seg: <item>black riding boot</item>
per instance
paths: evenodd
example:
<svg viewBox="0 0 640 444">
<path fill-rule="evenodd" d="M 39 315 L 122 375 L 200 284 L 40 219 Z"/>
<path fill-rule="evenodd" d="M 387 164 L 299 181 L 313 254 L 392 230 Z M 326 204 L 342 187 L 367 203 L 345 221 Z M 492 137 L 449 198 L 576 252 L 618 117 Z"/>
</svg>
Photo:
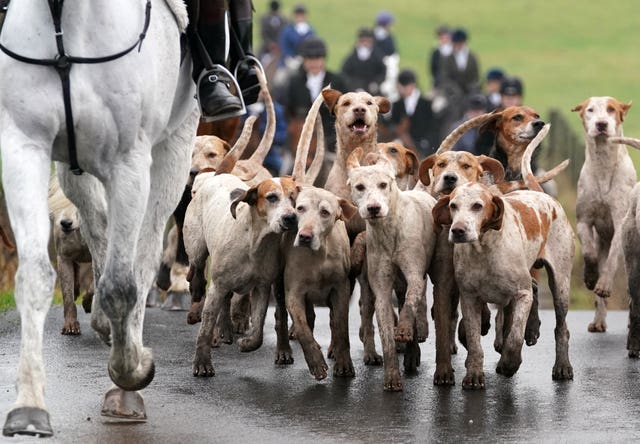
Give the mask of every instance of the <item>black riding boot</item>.
<svg viewBox="0 0 640 444">
<path fill-rule="evenodd" d="M 194 59 L 194 79 L 197 84 L 201 108 L 204 116 L 210 120 L 223 119 L 235 115 L 241 114 L 244 108 L 241 99 L 230 91 L 230 79 L 225 79 L 221 71 L 212 70 L 207 66 L 209 61 L 213 63 L 214 68 L 226 66 L 227 52 L 225 47 L 226 35 L 225 16 L 226 8 L 226 0 L 199 0 L 198 21 L 195 34 L 191 36 Z"/>
<path fill-rule="evenodd" d="M 256 72 L 257 69 L 261 69 L 253 53 L 252 42 L 253 9 L 251 0 L 232 0 L 230 4 L 231 21 L 232 31 L 235 36 L 235 42 L 232 41 L 230 56 L 231 60 L 230 65 L 235 72 L 238 83 L 242 92 L 245 106 L 256 102 L 260 91 L 260 87 Z"/>
</svg>

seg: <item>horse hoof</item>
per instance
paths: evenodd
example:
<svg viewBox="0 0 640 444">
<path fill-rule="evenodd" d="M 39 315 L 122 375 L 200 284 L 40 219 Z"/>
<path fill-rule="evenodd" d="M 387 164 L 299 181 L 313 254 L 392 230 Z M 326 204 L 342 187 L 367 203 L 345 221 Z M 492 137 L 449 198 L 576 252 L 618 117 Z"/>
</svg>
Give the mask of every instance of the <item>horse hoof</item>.
<svg viewBox="0 0 640 444">
<path fill-rule="evenodd" d="M 191 297 L 190 293 L 186 292 L 173 292 L 168 292 L 165 300 L 161 308 L 168 311 L 188 311 L 191 305 Z"/>
<path fill-rule="evenodd" d="M 10 411 L 7 416 L 3 431 L 3 436 L 26 435 L 44 437 L 48 437 L 54 435 L 50 423 L 49 415 L 47 411 L 39 408 L 29 407 L 20 407 Z"/>
<path fill-rule="evenodd" d="M 138 392 L 132 391 L 128 391 L 115 387 L 105 393 L 101 415 L 107 417 L 116 422 L 145 422 L 147 419 L 143 398 Z"/>
</svg>

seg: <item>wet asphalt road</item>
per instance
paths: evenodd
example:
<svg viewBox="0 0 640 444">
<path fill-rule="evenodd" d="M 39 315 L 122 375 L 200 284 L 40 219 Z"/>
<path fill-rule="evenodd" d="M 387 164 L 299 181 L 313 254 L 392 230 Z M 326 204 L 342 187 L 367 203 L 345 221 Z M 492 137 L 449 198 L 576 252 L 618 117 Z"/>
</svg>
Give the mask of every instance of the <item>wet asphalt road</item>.
<svg viewBox="0 0 640 444">
<path fill-rule="evenodd" d="M 273 365 L 275 341 L 272 307 L 267 318 L 264 345 L 254 353 L 241 353 L 235 344 L 214 349 L 215 378 L 194 378 L 190 372 L 197 328 L 186 324 L 186 313 L 148 309 L 145 328 L 146 345 L 153 348 L 156 365 L 156 379 L 143 391 L 149 420 L 142 424 L 116 424 L 105 422 L 100 415 L 102 396 L 111 385 L 106 370 L 108 350 L 90 329 L 88 315 L 79 312 L 83 334 L 78 337 L 61 336 L 62 307 L 52 307 L 46 323 L 45 356 L 48 377 L 47 400 L 55 436 L 45 442 L 82 443 L 373 442 L 635 442 L 640 441 L 640 360 L 630 360 L 625 349 L 627 312 L 609 312 L 609 331 L 603 335 L 586 332 L 593 313 L 581 310 L 569 313 L 570 355 L 575 374 L 574 382 L 553 382 L 550 376 L 554 358 L 553 311 L 542 311 L 542 334 L 537 346 L 524 348 L 522 367 L 511 380 L 494 373 L 498 356 L 492 349 L 493 331 L 484 339 L 486 391 L 468 392 L 461 389 L 466 353 L 463 348 L 453 359 L 457 384 L 453 387 L 433 387 L 432 380 L 434 368 L 434 330 L 431 322 L 429 340 L 421 345 L 422 359 L 419 375 L 405 377 L 403 393 L 383 393 L 383 369 L 362 365 L 363 350 L 356 331 L 359 325 L 357 301 L 351 307 L 351 348 L 357 376 L 351 380 L 328 378 L 318 383 L 310 376 L 299 345 L 293 342 L 295 363 L 285 368 Z M 14 379 L 19 347 L 19 317 L 15 311 L 0 314 L 0 406 L 2 423 L 15 398 Z M 329 342 L 327 308 L 317 308 L 316 335 L 325 352 Z M 33 437 L 3 438 L 8 442 L 33 442 Z"/>
</svg>

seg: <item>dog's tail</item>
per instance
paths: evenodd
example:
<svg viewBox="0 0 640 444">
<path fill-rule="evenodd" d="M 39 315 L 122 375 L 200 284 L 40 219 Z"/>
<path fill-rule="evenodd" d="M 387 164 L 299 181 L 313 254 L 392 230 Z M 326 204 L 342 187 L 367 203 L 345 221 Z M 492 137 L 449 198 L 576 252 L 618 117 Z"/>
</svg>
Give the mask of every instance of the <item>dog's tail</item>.
<svg viewBox="0 0 640 444">
<path fill-rule="evenodd" d="M 292 174 L 293 179 L 299 183 L 307 183 L 305 175 L 307 160 L 314 127 L 316 119 L 319 118 L 319 110 L 324 101 L 322 94 L 319 94 L 314 101 L 311 108 L 306 116 L 296 150 L 296 154 Z"/>
<path fill-rule="evenodd" d="M 314 157 L 309 167 L 306 172 L 306 182 L 309 184 L 313 184 L 320 173 L 323 163 L 325 155 L 325 143 L 322 119 L 318 117 L 315 122 L 316 142 L 316 148 Z"/>
<path fill-rule="evenodd" d="M 624 144 L 633 147 L 637 149 L 640 149 L 640 139 L 633 138 L 627 137 L 610 137 L 609 140 L 611 143 L 618 144 Z"/>
<path fill-rule="evenodd" d="M 453 130 L 443 141 L 435 154 L 440 154 L 450 150 L 467 131 L 471 129 L 482 125 L 491 120 L 496 118 L 496 113 L 485 113 L 466 121 Z"/>
<path fill-rule="evenodd" d="M 259 81 L 260 87 L 267 113 L 267 117 L 265 131 L 259 145 L 251 156 L 250 159 L 262 165 L 273 143 L 276 127 L 276 123 L 275 110 L 273 100 L 268 88 L 266 80 L 261 69 L 256 69 L 256 73 Z"/>
<path fill-rule="evenodd" d="M 532 155 L 535 150 L 540 144 L 541 142 L 548 133 L 551 125 L 546 123 L 543 128 L 538 133 L 534 139 L 529 143 L 523 154 L 521 161 L 521 171 L 526 187 L 531 190 L 543 192 L 543 190 L 533 173 L 531 166 Z"/>
<path fill-rule="evenodd" d="M 231 149 L 224 157 L 216 170 L 217 175 L 231 172 L 240 158 L 248 144 L 250 139 L 254 124 L 257 118 L 256 116 L 250 116 L 245 121 L 242 132 L 235 144 Z"/>
</svg>

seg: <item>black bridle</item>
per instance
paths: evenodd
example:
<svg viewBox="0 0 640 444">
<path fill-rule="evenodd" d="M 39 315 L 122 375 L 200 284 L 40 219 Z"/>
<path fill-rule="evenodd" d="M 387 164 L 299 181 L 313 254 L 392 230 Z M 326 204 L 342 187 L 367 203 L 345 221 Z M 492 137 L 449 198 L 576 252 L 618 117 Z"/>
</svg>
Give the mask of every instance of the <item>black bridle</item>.
<svg viewBox="0 0 640 444">
<path fill-rule="evenodd" d="M 129 53 L 137 46 L 139 52 L 150 23 L 151 0 L 147 0 L 145 11 L 145 21 L 143 29 L 135 43 L 124 50 L 109 56 L 95 58 L 70 56 L 65 52 L 61 23 L 62 9 L 64 0 L 48 0 L 55 30 L 55 36 L 58 53 L 53 59 L 37 59 L 28 57 L 15 53 L 0 43 L 0 50 L 10 57 L 25 63 L 44 66 L 51 66 L 55 68 L 61 79 L 69 150 L 69 158 L 70 168 L 73 174 L 79 175 L 84 172 L 79 166 L 77 159 L 77 153 L 70 92 L 70 78 L 69 74 L 73 63 L 94 64 L 112 61 Z M 1 11 L 6 15 L 10 0 L 2 2 Z M 4 22 L 4 16 L 0 23 L 0 36 Z"/>
</svg>

